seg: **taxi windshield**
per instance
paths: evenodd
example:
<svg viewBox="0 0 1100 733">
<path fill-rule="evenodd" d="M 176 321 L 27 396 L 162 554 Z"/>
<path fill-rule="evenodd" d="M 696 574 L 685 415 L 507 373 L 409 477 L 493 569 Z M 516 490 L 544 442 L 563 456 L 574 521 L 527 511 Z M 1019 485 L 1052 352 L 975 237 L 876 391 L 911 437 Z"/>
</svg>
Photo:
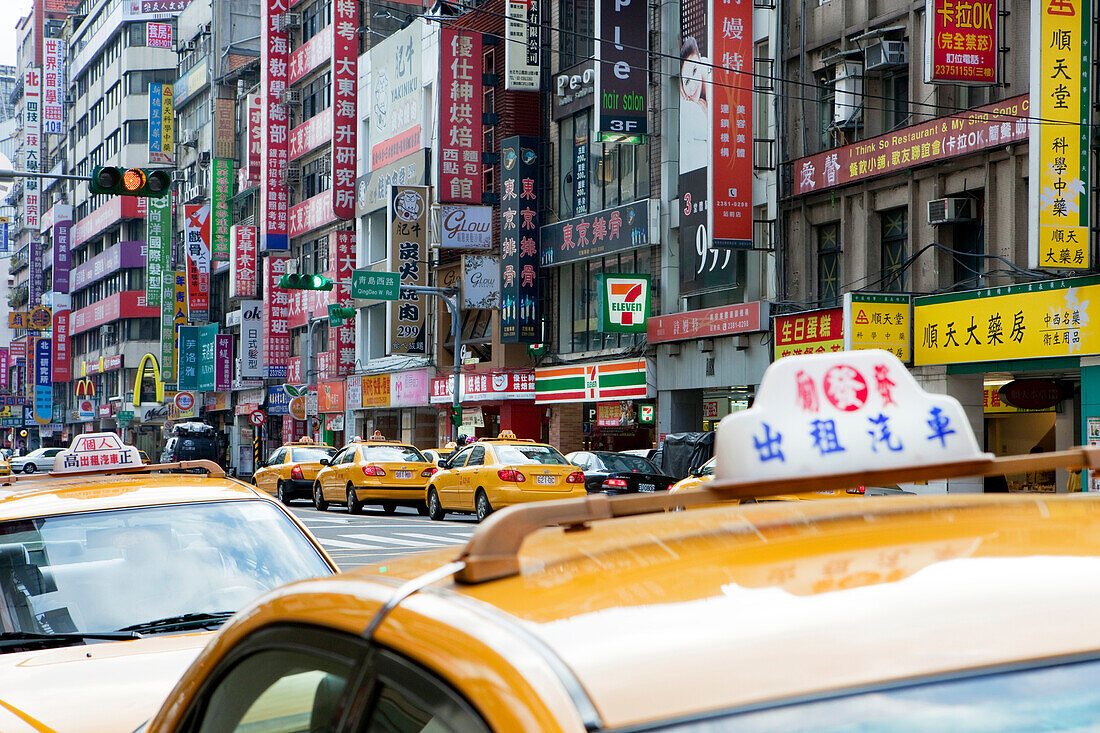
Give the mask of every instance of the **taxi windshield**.
<svg viewBox="0 0 1100 733">
<path fill-rule="evenodd" d="M 518 444 L 520 445 L 496 445 L 494 449 L 501 463 L 509 464 L 572 465 L 562 454 L 552 447 L 534 444 L 528 445 Z"/>
<path fill-rule="evenodd" d="M 364 460 L 370 462 L 423 462 L 427 461 L 417 448 L 409 446 L 386 445 L 374 446 L 367 445 L 363 450 Z"/>
<path fill-rule="evenodd" d="M 336 452 L 334 448 L 312 447 L 308 448 L 293 448 L 291 461 L 301 463 L 314 463 L 318 462 L 323 458 L 330 458 Z"/>
<path fill-rule="evenodd" d="M 303 532 L 279 509 L 260 499 L 148 507 L 53 516 L 0 523 L 0 608 L 6 608 L 16 633 L 67 634 L 116 631 L 191 614 L 218 614 L 235 611 L 268 590 L 296 580 L 330 574 L 332 570 Z"/>
</svg>

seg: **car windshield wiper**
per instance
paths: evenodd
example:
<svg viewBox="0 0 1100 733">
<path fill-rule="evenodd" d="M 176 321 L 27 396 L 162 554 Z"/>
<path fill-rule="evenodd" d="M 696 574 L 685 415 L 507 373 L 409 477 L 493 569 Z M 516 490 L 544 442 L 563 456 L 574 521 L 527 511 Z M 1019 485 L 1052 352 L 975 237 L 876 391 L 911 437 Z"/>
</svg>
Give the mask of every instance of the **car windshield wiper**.
<svg viewBox="0 0 1100 733">
<path fill-rule="evenodd" d="M 235 613 L 233 610 L 207 613 L 191 613 L 154 620 L 128 626 L 118 630 L 120 632 L 156 632 L 176 630 L 208 628 L 220 626 L 226 620 Z"/>
<path fill-rule="evenodd" d="M 28 646 L 58 644 L 62 645 L 78 643 L 90 639 L 113 640 L 125 640 L 142 638 L 141 633 L 131 630 L 112 632 L 75 632 L 53 633 L 18 631 L 0 633 L 0 650 L 6 650 L 11 647 L 24 648 Z"/>
</svg>

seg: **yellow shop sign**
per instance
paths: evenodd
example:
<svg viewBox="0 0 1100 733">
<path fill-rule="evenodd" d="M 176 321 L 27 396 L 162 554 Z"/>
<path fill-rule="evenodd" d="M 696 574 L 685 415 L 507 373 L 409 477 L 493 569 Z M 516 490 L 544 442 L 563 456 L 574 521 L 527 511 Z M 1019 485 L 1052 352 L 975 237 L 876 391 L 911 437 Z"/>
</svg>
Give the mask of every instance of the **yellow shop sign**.
<svg viewBox="0 0 1100 733">
<path fill-rule="evenodd" d="M 914 298 L 914 365 L 945 364 L 1095 354 L 1100 353 L 1100 275 Z"/>
</svg>

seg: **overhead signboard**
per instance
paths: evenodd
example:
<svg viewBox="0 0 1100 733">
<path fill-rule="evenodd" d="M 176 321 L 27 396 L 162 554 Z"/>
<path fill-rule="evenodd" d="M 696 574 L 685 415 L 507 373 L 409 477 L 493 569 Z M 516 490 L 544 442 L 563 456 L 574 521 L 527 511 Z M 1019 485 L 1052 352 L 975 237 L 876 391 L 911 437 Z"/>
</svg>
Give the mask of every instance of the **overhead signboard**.
<svg viewBox="0 0 1100 733">
<path fill-rule="evenodd" d="M 535 373 L 536 402 L 540 404 L 554 403 L 617 400 L 644 398 L 648 396 L 646 359 L 638 359 L 582 365 L 538 368 Z"/>
<path fill-rule="evenodd" d="M 711 107 L 711 159 L 709 188 L 711 195 L 708 215 L 712 246 L 745 249 L 753 247 L 753 91 L 756 81 L 754 65 L 753 2 L 712 2 L 713 9 L 710 22 L 712 57 L 716 62 L 712 68 L 713 82 L 708 100 Z"/>
<path fill-rule="evenodd" d="M 481 204 L 483 189 L 481 154 L 483 143 L 482 115 L 484 92 L 482 71 L 484 66 L 481 32 L 444 26 L 440 52 L 442 56 L 440 93 L 441 103 L 439 146 L 440 173 L 438 191 L 440 201 L 451 203 Z"/>
<path fill-rule="evenodd" d="M 515 136 L 502 140 L 502 188 L 500 208 L 501 222 L 500 229 L 502 262 L 501 283 L 501 340 L 505 343 L 535 343 L 541 340 L 541 325 L 539 319 L 539 274 L 540 208 L 537 186 L 539 140 L 530 137 Z"/>
<path fill-rule="evenodd" d="M 356 183 L 356 214 L 362 216 L 386 207 L 390 185 L 402 185 L 421 186 L 426 184 L 426 150 L 422 149 L 393 162 L 380 167 L 359 177 Z"/>
<path fill-rule="evenodd" d="M 211 206 L 203 204 L 186 204 L 184 208 L 184 246 L 187 265 L 187 286 L 189 315 L 195 321 L 203 321 L 207 319 L 210 306 L 211 236 Z"/>
<path fill-rule="evenodd" d="M 468 309 L 496 309 L 500 303 L 500 278 L 501 272 L 500 259 L 492 256 L 476 255 L 463 255 L 462 260 L 462 307 Z"/>
<path fill-rule="evenodd" d="M 655 200 L 645 199 L 595 213 L 576 217 L 544 226 L 540 231 L 542 241 L 541 262 L 543 266 L 552 266 L 599 257 L 635 247 L 642 247 L 655 243 L 657 238 L 659 206 Z"/>
<path fill-rule="evenodd" d="M 653 344 L 658 343 L 767 331 L 770 327 L 769 306 L 767 302 L 754 301 L 752 302 L 652 317 L 648 320 L 647 343 Z"/>
<path fill-rule="evenodd" d="M 904 294 L 864 293 L 848 292 L 844 295 L 843 302 L 844 321 L 843 328 L 845 350 L 883 349 L 895 355 L 903 362 L 910 362 L 912 358 L 911 338 L 912 326 L 910 295 Z"/>
<path fill-rule="evenodd" d="M 541 43 L 539 38 L 540 22 L 540 3 L 536 0 L 505 0 L 506 19 L 505 24 L 505 89 L 511 91 L 539 91 L 541 67 L 540 53 Z"/>
<path fill-rule="evenodd" d="M 422 36 L 423 30 L 420 22 L 414 22 L 409 26 L 394 33 L 370 49 L 370 81 L 369 96 L 370 110 L 369 169 L 374 170 L 392 163 L 421 148 L 421 129 L 423 113 L 423 90 L 421 80 Z"/>
<path fill-rule="evenodd" d="M 651 288 L 651 279 L 649 275 L 629 274 L 601 274 L 596 276 L 596 287 L 598 295 L 598 331 L 605 333 L 645 333 L 650 310 Z"/>
<path fill-rule="evenodd" d="M 358 62 L 360 37 L 359 2 L 335 2 L 331 4 L 333 47 L 331 73 L 332 83 L 331 172 L 331 210 L 339 220 L 352 220 L 355 214 L 358 118 L 357 111 L 358 89 Z"/>
<path fill-rule="evenodd" d="M 428 215 L 429 191 L 427 187 L 395 186 L 391 188 L 391 200 L 388 209 L 388 234 L 391 271 L 399 274 L 401 285 L 427 285 L 426 263 L 427 257 Z M 400 300 L 389 305 L 389 335 L 390 353 L 425 354 L 427 349 L 425 296 L 407 291 L 401 295 Z"/>
<path fill-rule="evenodd" d="M 230 239 L 233 247 L 233 266 L 230 270 L 230 295 L 234 298 L 251 298 L 256 296 L 258 280 L 257 275 L 257 231 L 255 227 L 238 224 L 231 227 Z"/>
<path fill-rule="evenodd" d="M 999 45 L 998 32 L 999 10 L 998 0 L 969 0 L 963 3 L 952 0 L 925 0 L 925 50 L 924 78 L 926 83 L 970 84 L 995 84 L 998 80 L 998 59 Z"/>
<path fill-rule="evenodd" d="M 440 247 L 444 249 L 487 250 L 492 248 L 492 226 L 493 208 L 489 206 L 472 206 L 444 204 L 441 210 L 441 228 Z"/>
<path fill-rule="evenodd" d="M 240 379 L 262 379 L 265 375 L 263 359 L 263 324 L 264 302 L 259 300 L 242 300 L 241 305 L 241 322 L 240 333 L 241 345 L 239 350 L 240 358 Z"/>
<path fill-rule="evenodd" d="M 23 81 L 23 121 L 22 125 L 23 143 L 23 170 L 30 172 L 40 172 L 42 119 L 41 114 L 41 70 L 36 66 L 25 71 Z M 41 210 L 40 204 L 41 186 L 40 180 L 34 177 L 23 178 L 24 192 L 24 226 L 34 232 L 39 231 Z M 32 296 L 32 304 L 37 303 Z"/>
<path fill-rule="evenodd" d="M 401 279 L 400 274 L 395 272 L 379 272 L 363 269 L 354 271 L 353 275 L 351 292 L 352 298 L 359 299 L 386 300 L 395 301 L 399 299 Z"/>
<path fill-rule="evenodd" d="M 171 165 L 174 161 L 174 111 L 173 84 L 151 83 L 149 87 L 148 153 L 148 162 L 152 165 Z"/>
<path fill-rule="evenodd" d="M 282 95 L 288 84 L 289 48 L 289 34 L 277 24 L 277 18 L 288 10 L 284 0 L 261 0 L 261 42 L 260 87 L 262 98 L 260 126 L 263 142 L 260 148 L 260 168 L 263 178 L 261 182 L 259 240 L 261 252 L 284 252 L 289 250 L 288 224 L 289 208 L 289 193 L 285 175 L 288 161 L 290 120 Z"/>
<path fill-rule="evenodd" d="M 842 308 L 832 308 L 778 316 L 774 317 L 774 359 L 795 355 L 838 352 L 844 350 L 844 340 L 843 327 L 844 321 Z"/>
<path fill-rule="evenodd" d="M 595 68 L 596 140 L 604 142 L 644 142 L 648 129 L 648 84 L 649 4 L 638 0 L 595 0 Z"/>
<path fill-rule="evenodd" d="M 41 114 L 42 120 L 42 133 L 47 134 L 64 134 L 63 90 L 67 87 L 65 78 L 66 42 L 57 37 L 44 37 L 40 39 L 43 45 L 42 60 L 42 86 L 41 90 L 42 104 Z"/>
</svg>

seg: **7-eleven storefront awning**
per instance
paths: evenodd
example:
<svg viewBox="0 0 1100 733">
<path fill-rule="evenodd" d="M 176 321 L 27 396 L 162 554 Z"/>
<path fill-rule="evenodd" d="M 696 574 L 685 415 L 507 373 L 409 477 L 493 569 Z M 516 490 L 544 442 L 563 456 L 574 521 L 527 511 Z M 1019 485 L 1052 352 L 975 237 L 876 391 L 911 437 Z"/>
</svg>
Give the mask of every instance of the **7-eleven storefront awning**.
<svg viewBox="0 0 1100 733">
<path fill-rule="evenodd" d="M 536 403 L 541 404 L 555 403 L 638 399 L 647 397 L 647 363 L 645 359 L 637 359 L 572 366 L 561 366 L 538 368 L 535 374 Z"/>
</svg>

